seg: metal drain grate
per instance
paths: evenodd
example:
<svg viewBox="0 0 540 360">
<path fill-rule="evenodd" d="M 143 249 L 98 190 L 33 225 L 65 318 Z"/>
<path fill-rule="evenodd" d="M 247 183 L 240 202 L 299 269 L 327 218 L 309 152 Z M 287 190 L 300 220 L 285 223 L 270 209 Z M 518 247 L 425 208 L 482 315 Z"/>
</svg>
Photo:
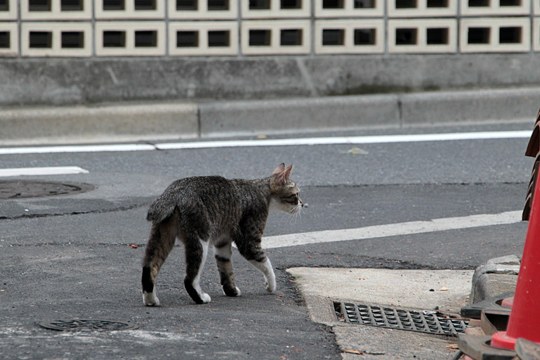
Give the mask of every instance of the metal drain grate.
<svg viewBox="0 0 540 360">
<path fill-rule="evenodd" d="M 468 321 L 464 319 L 450 318 L 434 311 L 418 311 L 399 309 L 374 305 L 368 305 L 338 302 L 334 302 L 334 309 L 339 320 L 347 323 L 365 325 L 427 333 L 435 335 L 457 336 L 458 333 L 463 333 L 465 329 L 468 325 Z"/>
<path fill-rule="evenodd" d="M 137 327 L 127 323 L 115 321 L 103 320 L 95 320 L 73 319 L 71 320 L 55 320 L 48 322 L 42 322 L 38 323 L 39 326 L 49 330 L 64 331 L 113 331 L 134 329 Z"/>
</svg>

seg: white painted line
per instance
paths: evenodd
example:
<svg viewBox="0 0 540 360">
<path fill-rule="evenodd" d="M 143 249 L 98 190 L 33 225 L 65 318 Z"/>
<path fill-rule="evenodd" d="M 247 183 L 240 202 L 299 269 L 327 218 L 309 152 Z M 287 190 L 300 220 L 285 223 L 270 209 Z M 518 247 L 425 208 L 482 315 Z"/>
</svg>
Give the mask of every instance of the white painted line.
<svg viewBox="0 0 540 360">
<path fill-rule="evenodd" d="M 283 146 L 295 146 L 357 144 L 374 144 L 418 142 L 456 141 L 465 140 L 483 140 L 529 138 L 532 132 L 526 129 L 525 131 L 505 131 L 431 134 L 393 135 L 334 137 L 291 138 L 279 139 L 241 140 L 207 141 L 159 143 L 154 145 L 148 144 L 122 144 L 100 145 L 80 145 L 58 146 L 0 148 L 0 155 L 27 154 L 52 153 L 110 152 L 150 151 L 157 150 L 207 149 L 233 147 L 260 147 Z"/>
<path fill-rule="evenodd" d="M 79 174 L 85 174 L 90 172 L 82 168 L 73 166 L 68 166 L 66 167 L 45 167 L 23 168 L 14 168 L 0 169 L 0 177 L 26 176 L 47 175 L 56 175 Z"/>
<path fill-rule="evenodd" d="M 25 147 L 0 148 L 0 155 L 27 154 L 36 154 L 59 153 L 72 153 L 95 152 L 120 152 L 143 151 L 151 151 L 156 149 L 153 145 L 147 144 L 113 144 L 109 145 L 80 145 L 58 146 L 47 146 Z"/>
<path fill-rule="evenodd" d="M 521 211 L 511 211 L 497 214 L 485 214 L 435 219 L 428 221 L 419 221 L 380 225 L 371 226 L 351 229 L 331 230 L 284 235 L 264 237 L 262 243 L 264 248 L 276 248 L 332 242 L 371 239 L 395 236 L 400 236 L 433 232 L 481 227 L 517 223 L 521 221 Z"/>
<path fill-rule="evenodd" d="M 525 131 L 476 132 L 464 133 L 419 134 L 413 135 L 392 135 L 370 136 L 338 137 L 328 137 L 281 139 L 243 140 L 212 141 L 196 142 L 174 143 L 166 143 L 156 144 L 156 148 L 160 150 L 183 149 L 215 148 L 232 147 L 253 147 L 276 146 L 327 145 L 352 144 L 375 144 L 409 142 L 446 141 L 469 140 L 501 139 L 524 138 L 530 138 L 532 131 Z"/>
</svg>

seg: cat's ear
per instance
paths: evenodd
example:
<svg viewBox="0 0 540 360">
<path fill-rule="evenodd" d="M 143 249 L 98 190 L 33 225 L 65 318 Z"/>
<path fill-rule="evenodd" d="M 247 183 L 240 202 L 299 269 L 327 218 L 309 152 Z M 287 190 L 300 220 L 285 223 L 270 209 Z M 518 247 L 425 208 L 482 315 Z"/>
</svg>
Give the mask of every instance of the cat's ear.
<svg viewBox="0 0 540 360">
<path fill-rule="evenodd" d="M 286 166 L 283 162 L 275 169 L 272 175 L 276 184 L 281 185 L 285 185 L 288 181 L 293 168 L 293 165 Z"/>
<path fill-rule="evenodd" d="M 291 164 L 285 168 L 284 173 L 286 180 L 289 180 L 289 178 L 291 174 L 293 169 L 293 165 Z"/>
<path fill-rule="evenodd" d="M 280 163 L 282 164 L 279 164 L 273 172 L 272 175 L 276 175 L 282 173 L 285 169 L 285 163 Z"/>
</svg>

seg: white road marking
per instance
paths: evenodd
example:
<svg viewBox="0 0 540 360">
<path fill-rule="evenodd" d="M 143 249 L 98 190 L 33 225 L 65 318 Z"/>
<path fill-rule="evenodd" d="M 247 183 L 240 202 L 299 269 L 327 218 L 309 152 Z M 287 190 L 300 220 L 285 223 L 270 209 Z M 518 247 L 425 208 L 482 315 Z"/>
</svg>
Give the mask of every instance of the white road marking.
<svg viewBox="0 0 540 360">
<path fill-rule="evenodd" d="M 27 154 L 37 154 L 60 153 L 72 153 L 95 152 L 120 152 L 143 151 L 149 151 L 156 150 L 155 146 L 147 144 L 111 144 L 107 145 L 77 145 L 55 146 L 16 147 L 8 148 L 0 148 L 0 155 Z"/>
<path fill-rule="evenodd" d="M 0 155 L 51 153 L 109 152 L 151 151 L 158 150 L 210 149 L 214 148 L 290 146 L 371 144 L 399 143 L 410 142 L 426 142 L 472 140 L 482 140 L 528 138 L 532 135 L 530 130 L 523 131 L 503 131 L 481 132 L 449 133 L 397 135 L 355 136 L 333 137 L 288 138 L 282 139 L 240 140 L 176 142 L 149 144 L 126 144 L 92 145 L 46 146 L 24 147 L 0 148 Z"/>
<path fill-rule="evenodd" d="M 0 169 L 0 177 L 26 176 L 45 175 L 56 175 L 79 174 L 84 174 L 89 173 L 89 171 L 79 167 L 73 166 L 66 166 L 64 167 L 44 167 L 22 168 L 12 168 Z"/>
<path fill-rule="evenodd" d="M 349 229 L 319 231 L 275 236 L 271 236 L 263 238 L 263 248 L 276 248 L 332 242 L 371 239 L 395 236 L 400 236 L 433 232 L 481 227 L 510 224 L 521 222 L 521 211 L 510 211 L 496 214 L 484 214 L 459 217 L 441 218 L 428 221 L 419 221 L 380 225 Z"/>
<path fill-rule="evenodd" d="M 481 132 L 459 133 L 426 134 L 406 135 L 357 136 L 349 137 L 327 137 L 280 139 L 240 140 L 212 141 L 196 142 L 174 143 L 166 143 L 156 144 L 156 148 L 160 150 L 210 148 L 238 147 L 288 146 L 325 145 L 354 144 L 372 144 L 414 142 L 441 141 L 474 140 L 495 139 L 529 138 L 532 131 L 501 131 L 499 132 Z"/>
</svg>

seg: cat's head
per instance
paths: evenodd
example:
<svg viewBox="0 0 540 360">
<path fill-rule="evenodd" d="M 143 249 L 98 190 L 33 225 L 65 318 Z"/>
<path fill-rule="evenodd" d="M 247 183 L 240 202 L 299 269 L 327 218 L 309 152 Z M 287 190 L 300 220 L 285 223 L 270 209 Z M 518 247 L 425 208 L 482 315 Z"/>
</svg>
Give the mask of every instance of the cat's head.
<svg viewBox="0 0 540 360">
<path fill-rule="evenodd" d="M 298 213 L 304 205 L 299 196 L 300 190 L 298 186 L 289 178 L 292 172 L 293 166 L 292 164 L 287 166 L 282 162 L 274 171 L 270 179 L 270 185 L 272 197 L 271 198 L 271 207 L 292 214 Z"/>
</svg>

